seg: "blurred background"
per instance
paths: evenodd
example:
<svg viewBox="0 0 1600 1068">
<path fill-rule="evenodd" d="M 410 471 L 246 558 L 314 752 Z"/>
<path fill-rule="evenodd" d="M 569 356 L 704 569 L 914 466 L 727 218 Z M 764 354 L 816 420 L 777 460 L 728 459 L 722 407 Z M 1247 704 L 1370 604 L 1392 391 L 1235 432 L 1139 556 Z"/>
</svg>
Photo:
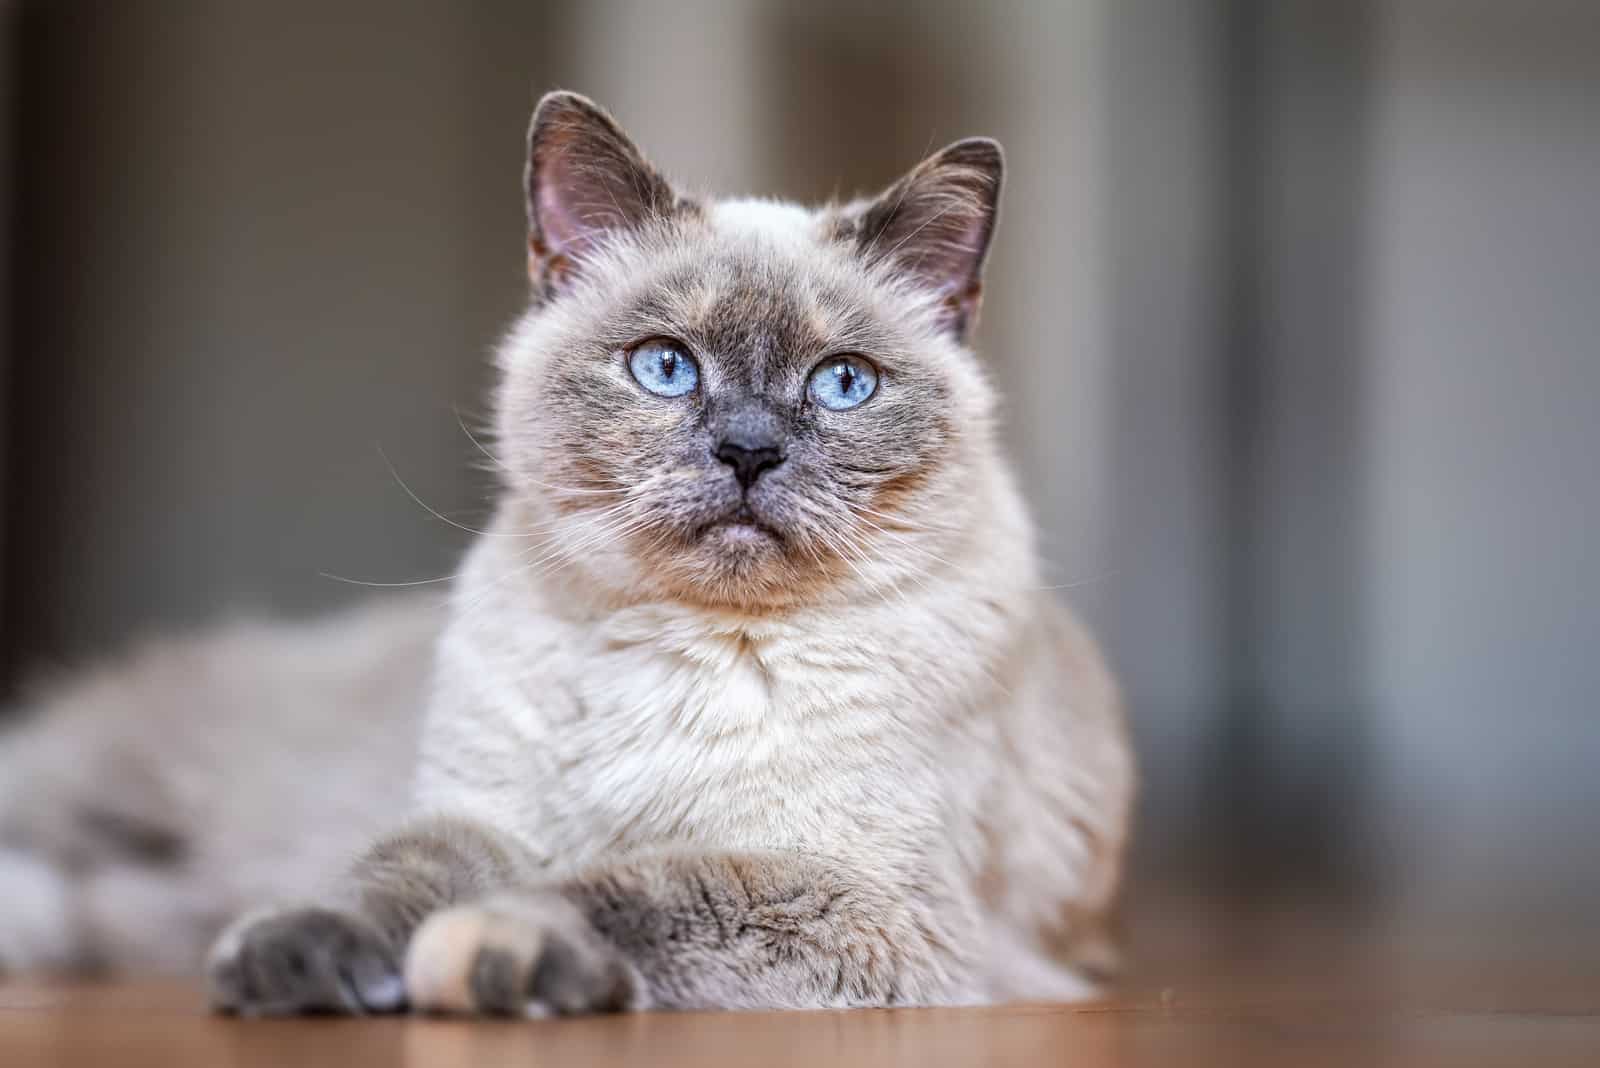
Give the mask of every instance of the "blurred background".
<svg viewBox="0 0 1600 1068">
<path fill-rule="evenodd" d="M 1005 141 L 1011 172 L 978 343 L 1006 395 L 1010 441 L 1043 530 L 1051 577 L 1101 632 L 1125 681 L 1147 782 L 1136 866 L 1146 916 L 1173 918 L 1160 902 L 1203 895 L 1233 903 L 1230 939 L 1270 939 L 1280 911 L 1338 907 L 1448 954 L 1465 945 L 1587 952 L 1600 943 L 1600 474 L 1600 5 L 1582 0 L 1094 0 L 982 3 L 836 0 L 340 0 L 9 0 L 4 10 L 0 121 L 3 373 L 0 377 L 0 645 L 8 690 L 128 644 L 242 611 L 307 616 L 366 594 L 325 574 L 387 583 L 449 574 L 465 537 L 410 501 L 388 464 L 431 506 L 471 523 L 490 488 L 457 421 L 483 415 L 488 351 L 525 296 L 520 171 L 528 110 L 545 88 L 576 87 L 610 107 L 665 169 L 692 187 L 813 199 L 879 187 L 944 141 L 981 132 Z"/>
</svg>

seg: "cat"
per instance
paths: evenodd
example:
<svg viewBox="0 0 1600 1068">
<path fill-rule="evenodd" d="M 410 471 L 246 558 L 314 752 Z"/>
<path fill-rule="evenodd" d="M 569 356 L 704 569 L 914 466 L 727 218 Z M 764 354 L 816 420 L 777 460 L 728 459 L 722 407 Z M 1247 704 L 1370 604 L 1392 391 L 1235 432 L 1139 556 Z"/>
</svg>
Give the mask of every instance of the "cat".
<svg viewBox="0 0 1600 1068">
<path fill-rule="evenodd" d="M 424 711 L 359 712 L 358 722 L 417 755 L 409 821 L 380 836 L 327 891 L 281 892 L 300 876 L 264 880 L 264 896 L 302 900 L 246 913 L 222 931 L 204 965 L 214 1006 L 238 1013 L 433 1011 L 533 1015 L 610 1011 L 956 1004 L 1083 997 L 1114 960 L 1110 935 L 1136 778 L 1116 686 L 1091 637 L 1041 586 L 1023 498 L 995 440 L 993 391 L 969 345 L 1004 169 L 996 142 L 966 139 L 932 155 L 877 197 L 810 210 L 776 201 L 692 198 L 663 178 L 609 115 L 576 93 L 551 93 L 535 109 L 526 158 L 530 307 L 500 348 L 494 455 L 503 487 L 493 519 L 468 553 L 436 644 Z M 310 769 L 278 787 L 316 797 L 329 787 Z M 274 863 L 266 851 L 242 861 L 259 870 Z"/>
</svg>

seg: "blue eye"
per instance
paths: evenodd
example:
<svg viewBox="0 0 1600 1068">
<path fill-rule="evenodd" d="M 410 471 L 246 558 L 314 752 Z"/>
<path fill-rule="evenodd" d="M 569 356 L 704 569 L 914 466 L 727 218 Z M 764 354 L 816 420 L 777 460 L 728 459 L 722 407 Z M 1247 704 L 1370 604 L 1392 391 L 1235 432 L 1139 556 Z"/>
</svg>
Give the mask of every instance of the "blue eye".
<svg viewBox="0 0 1600 1068">
<path fill-rule="evenodd" d="M 808 392 L 816 403 L 831 410 L 845 410 L 857 407 L 873 395 L 877 387 L 878 377 L 874 368 L 860 357 L 846 355 L 828 358 L 812 372 L 808 385 Z"/>
<path fill-rule="evenodd" d="M 650 393 L 665 397 L 678 397 L 693 391 L 698 383 L 699 374 L 697 364 L 680 343 L 667 339 L 658 338 L 645 341 L 631 351 L 628 362 L 630 371 L 638 383 Z"/>
</svg>

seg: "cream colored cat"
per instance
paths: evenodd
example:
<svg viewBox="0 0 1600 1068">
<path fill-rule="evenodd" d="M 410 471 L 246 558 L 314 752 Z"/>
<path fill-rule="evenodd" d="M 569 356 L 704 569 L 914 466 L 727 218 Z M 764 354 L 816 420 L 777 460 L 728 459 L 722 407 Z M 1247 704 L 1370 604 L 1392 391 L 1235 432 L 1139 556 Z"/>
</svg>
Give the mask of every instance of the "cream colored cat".
<svg viewBox="0 0 1600 1068">
<path fill-rule="evenodd" d="M 811 211 L 776 202 L 691 200 L 668 185 L 602 111 L 575 94 L 551 94 L 534 116 L 527 176 L 533 305 L 502 347 L 496 454 L 505 484 L 494 521 L 467 558 L 437 651 L 409 823 L 378 841 L 327 896 L 249 914 L 226 930 L 209 956 L 208 981 L 216 1005 L 241 1012 L 437 1010 L 542 1014 L 624 1009 L 934 1004 L 1080 996 L 1107 960 L 1104 935 L 1126 837 L 1134 775 L 1114 686 L 1090 638 L 1040 587 L 1026 510 L 994 437 L 992 393 L 967 342 L 1001 185 L 1001 154 L 993 141 L 964 140 L 934 155 L 877 199 Z M 390 729 L 409 739 L 413 719 L 397 712 Z"/>
</svg>

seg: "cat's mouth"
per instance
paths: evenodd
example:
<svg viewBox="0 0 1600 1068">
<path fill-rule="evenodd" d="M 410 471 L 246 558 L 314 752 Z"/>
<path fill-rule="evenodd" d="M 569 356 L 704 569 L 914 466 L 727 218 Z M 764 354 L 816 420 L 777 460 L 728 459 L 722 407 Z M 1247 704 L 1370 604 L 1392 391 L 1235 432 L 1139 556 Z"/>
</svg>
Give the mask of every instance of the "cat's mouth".
<svg viewBox="0 0 1600 1068">
<path fill-rule="evenodd" d="M 762 519 L 750 506 L 747 501 L 726 514 L 706 524 L 701 531 L 701 537 L 714 536 L 736 543 L 752 544 L 764 541 L 782 542 L 782 534 Z"/>
</svg>

